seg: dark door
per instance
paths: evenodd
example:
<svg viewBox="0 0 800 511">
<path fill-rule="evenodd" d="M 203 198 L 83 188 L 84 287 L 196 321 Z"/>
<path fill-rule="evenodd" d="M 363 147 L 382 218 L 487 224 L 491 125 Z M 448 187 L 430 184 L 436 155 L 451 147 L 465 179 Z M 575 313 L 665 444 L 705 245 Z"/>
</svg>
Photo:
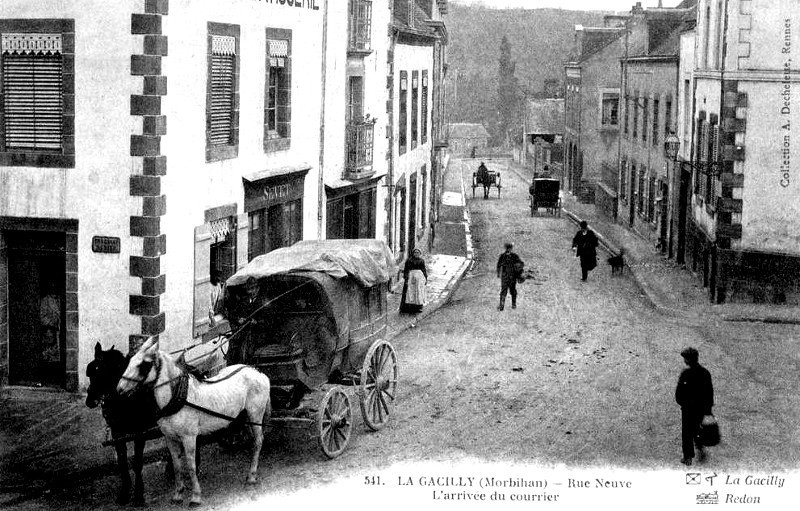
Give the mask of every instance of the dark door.
<svg viewBox="0 0 800 511">
<path fill-rule="evenodd" d="M 635 195 L 637 189 L 635 180 L 636 178 L 636 166 L 632 164 L 630 172 L 630 177 L 629 182 L 631 187 L 629 197 L 629 227 L 632 228 L 634 227 L 635 215 L 635 206 L 638 199 Z"/>
<path fill-rule="evenodd" d="M 409 212 L 409 245 L 408 249 L 409 253 L 414 250 L 417 236 L 417 222 L 416 215 L 417 193 L 417 174 L 415 173 L 410 176 L 410 182 L 409 187 L 410 191 Z"/>
<path fill-rule="evenodd" d="M 47 386 L 64 387 L 65 380 L 65 234 L 61 233 L 16 231 L 7 231 L 8 248 L 9 324 L 9 381 L 12 385 Z"/>
<path fill-rule="evenodd" d="M 668 232 L 668 205 L 669 193 L 668 184 L 661 182 L 661 195 L 662 199 L 660 205 L 660 243 L 661 251 L 664 252 L 668 250 L 668 238 L 667 240 Z"/>
<path fill-rule="evenodd" d="M 691 174 L 682 169 L 681 172 L 678 207 L 678 234 L 677 245 L 676 262 L 682 265 L 685 261 L 686 230 L 689 190 L 691 179 Z"/>
</svg>

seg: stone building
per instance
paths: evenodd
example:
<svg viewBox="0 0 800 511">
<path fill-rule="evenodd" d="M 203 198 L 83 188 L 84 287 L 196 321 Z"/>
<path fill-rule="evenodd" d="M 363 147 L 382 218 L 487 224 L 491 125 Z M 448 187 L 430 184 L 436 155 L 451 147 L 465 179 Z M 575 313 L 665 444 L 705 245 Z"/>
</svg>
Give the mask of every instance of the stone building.
<svg viewBox="0 0 800 511">
<path fill-rule="evenodd" d="M 691 106 L 685 103 L 692 120 L 690 163 L 693 173 L 686 251 L 687 262 L 708 289 L 710 298 L 715 302 L 732 301 L 785 303 L 800 304 L 800 182 L 795 171 L 800 161 L 800 144 L 795 143 L 793 131 L 800 121 L 800 111 L 794 102 L 800 80 L 793 57 L 800 47 L 800 32 L 793 24 L 800 16 L 800 3 L 763 0 L 698 0 Z"/>
<path fill-rule="evenodd" d="M 583 202 L 594 203 L 596 191 L 602 181 L 603 169 L 615 169 L 618 153 L 620 97 L 620 81 L 619 60 L 624 51 L 625 29 L 621 24 L 624 18 L 617 16 L 608 16 L 604 27 L 585 27 L 578 25 L 575 29 L 575 46 L 565 68 L 565 97 L 564 160 L 566 180 L 565 187 Z"/>
<path fill-rule="evenodd" d="M 474 148 L 476 154 L 479 155 L 487 148 L 490 135 L 482 124 L 470 123 L 451 123 L 448 127 L 448 142 L 450 151 L 454 156 L 471 157 Z"/>
<path fill-rule="evenodd" d="M 673 190 L 679 185 L 673 168 L 664 151 L 664 143 L 668 135 L 675 131 L 677 82 L 680 35 L 687 20 L 694 20 L 695 11 L 691 8 L 659 8 L 643 9 L 633 8 L 628 24 L 629 31 L 625 39 L 625 52 L 621 60 L 621 128 L 618 172 L 614 172 L 610 180 L 607 175 L 598 189 L 597 204 L 617 216 L 618 221 L 632 229 L 666 253 L 672 237 L 673 215 Z"/>
<path fill-rule="evenodd" d="M 87 385 L 85 370 L 96 342 L 123 350 L 149 336 L 158 336 L 163 350 L 172 351 L 200 343 L 207 331 L 212 277 L 225 278 L 256 256 L 303 239 L 370 237 L 389 239 L 397 250 L 401 231 L 406 240 L 426 240 L 436 162 L 433 135 L 441 136 L 441 81 L 444 70 L 444 0 L 414 1 L 414 20 L 404 25 L 390 11 L 403 2 L 294 0 L 282 2 L 175 0 L 112 3 L 95 0 L 80 2 L 6 0 L 0 3 L 0 370 L 0 385 L 43 385 L 79 390 Z M 397 140 L 400 98 L 405 98 L 405 147 L 400 153 Z M 406 191 L 400 216 L 395 202 L 399 188 Z M 401 71 L 407 78 L 399 96 Z M 397 229 L 399 217 L 407 228 Z"/>
</svg>

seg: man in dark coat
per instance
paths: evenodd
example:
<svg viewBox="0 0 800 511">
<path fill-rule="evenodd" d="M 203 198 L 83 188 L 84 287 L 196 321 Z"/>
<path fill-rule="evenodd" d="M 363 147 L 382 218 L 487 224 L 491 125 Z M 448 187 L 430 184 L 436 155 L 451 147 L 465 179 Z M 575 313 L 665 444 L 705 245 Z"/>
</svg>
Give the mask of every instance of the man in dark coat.
<svg viewBox="0 0 800 511">
<path fill-rule="evenodd" d="M 516 302 L 517 294 L 516 287 L 517 279 L 522 270 L 524 264 L 517 254 L 513 253 L 513 244 L 508 241 L 505 245 L 505 251 L 500 254 L 497 264 L 497 275 L 501 280 L 500 302 L 497 308 L 500 311 L 504 310 L 506 296 L 510 291 L 512 303 L 512 309 L 516 309 Z"/>
<path fill-rule="evenodd" d="M 695 444 L 699 452 L 699 460 L 704 461 L 706 455 L 703 447 L 699 440 L 700 427 L 704 416 L 711 414 L 714 401 L 712 379 L 709 371 L 699 364 L 699 352 L 690 346 L 680 353 L 688 367 L 681 372 L 675 392 L 675 400 L 681 406 L 682 422 L 682 445 L 683 457 L 681 462 L 686 465 L 691 465 L 695 454 Z"/>
<path fill-rule="evenodd" d="M 586 281 L 588 276 L 588 272 L 595 268 L 597 264 L 596 248 L 598 245 L 598 240 L 594 232 L 589 229 L 586 221 L 580 221 L 580 229 L 573 238 L 572 247 L 575 250 L 576 256 L 580 258 L 582 274 L 582 281 Z"/>
</svg>

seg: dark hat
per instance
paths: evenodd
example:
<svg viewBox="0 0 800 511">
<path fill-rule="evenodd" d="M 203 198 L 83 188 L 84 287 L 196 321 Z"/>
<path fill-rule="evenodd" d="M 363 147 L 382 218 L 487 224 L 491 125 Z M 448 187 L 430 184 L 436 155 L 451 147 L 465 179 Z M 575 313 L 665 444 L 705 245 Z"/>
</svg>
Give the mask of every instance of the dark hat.
<svg viewBox="0 0 800 511">
<path fill-rule="evenodd" d="M 692 347 L 688 347 L 681 351 L 681 356 L 685 359 L 690 362 L 697 362 L 699 358 L 699 351 Z"/>
<path fill-rule="evenodd" d="M 514 248 L 513 247 L 513 243 L 510 242 L 506 242 L 504 245 L 505 248 L 508 249 Z"/>
<path fill-rule="evenodd" d="M 579 225 L 581 229 L 586 229 L 588 227 L 588 223 L 584 220 L 580 222 Z"/>
</svg>

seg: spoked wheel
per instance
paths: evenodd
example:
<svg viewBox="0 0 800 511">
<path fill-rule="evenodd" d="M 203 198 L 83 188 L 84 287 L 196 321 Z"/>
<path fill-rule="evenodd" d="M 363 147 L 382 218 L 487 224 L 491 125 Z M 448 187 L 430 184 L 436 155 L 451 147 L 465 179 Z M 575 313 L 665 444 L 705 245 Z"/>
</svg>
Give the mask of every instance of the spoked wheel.
<svg viewBox="0 0 800 511">
<path fill-rule="evenodd" d="M 381 340 L 371 346 L 365 357 L 362 369 L 359 393 L 359 400 L 363 418 L 367 427 L 374 431 L 382 429 L 388 422 L 395 398 L 398 374 L 397 361 L 395 350 L 389 342 Z"/>
<path fill-rule="evenodd" d="M 343 390 L 338 387 L 334 387 L 329 390 L 321 401 L 316 420 L 318 439 L 321 449 L 328 458 L 335 458 L 343 452 L 348 444 L 352 428 L 352 414 L 350 400 Z"/>
</svg>

